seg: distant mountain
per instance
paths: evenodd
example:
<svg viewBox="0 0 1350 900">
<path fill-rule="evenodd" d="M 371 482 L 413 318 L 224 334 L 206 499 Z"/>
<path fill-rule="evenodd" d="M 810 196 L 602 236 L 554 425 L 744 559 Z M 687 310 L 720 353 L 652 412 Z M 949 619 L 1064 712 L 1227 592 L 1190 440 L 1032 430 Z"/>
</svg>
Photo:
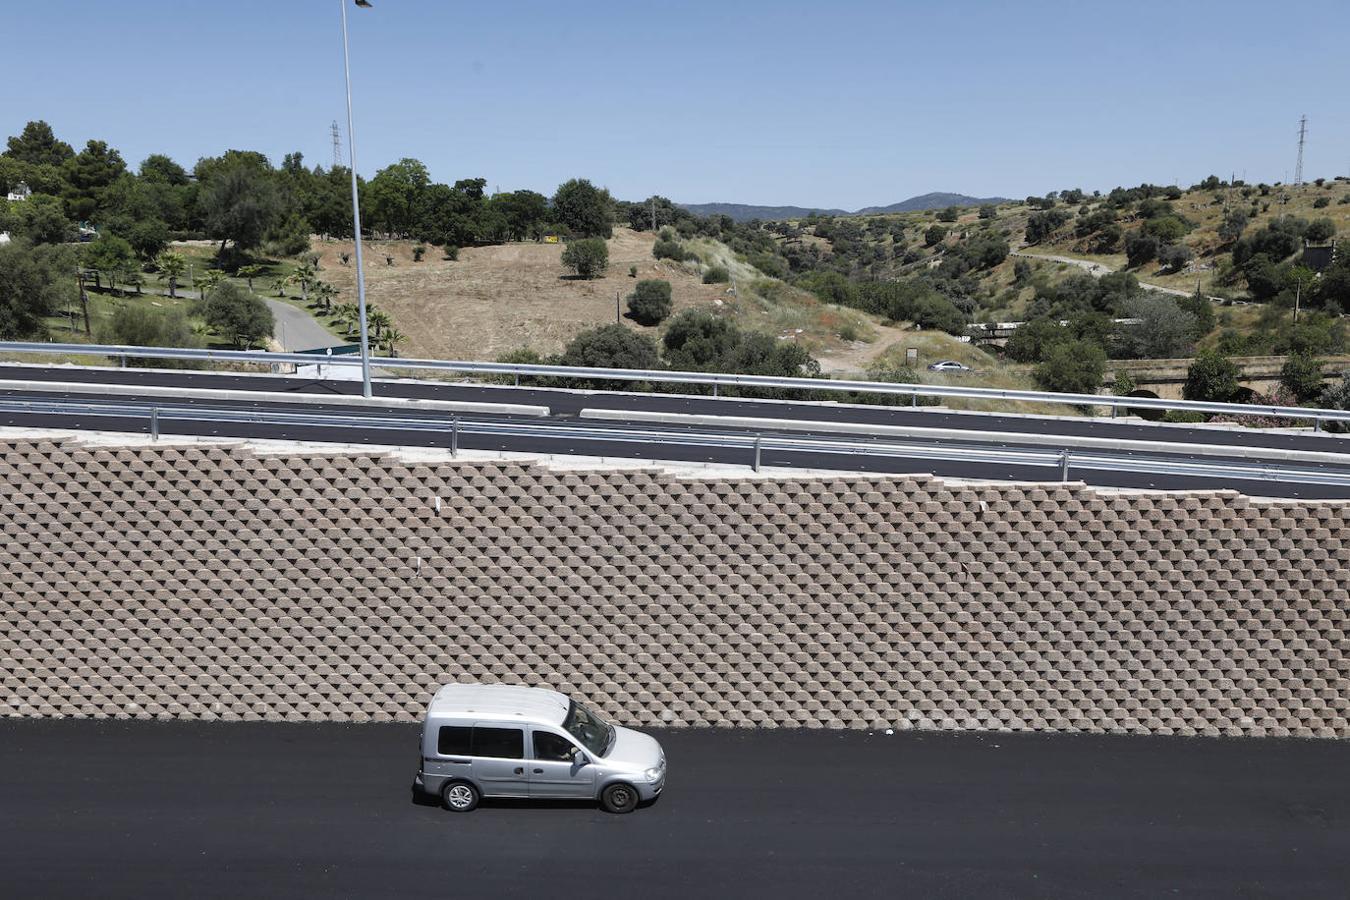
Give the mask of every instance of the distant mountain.
<svg viewBox="0 0 1350 900">
<path fill-rule="evenodd" d="M 870 207 L 860 210 L 855 214 L 864 215 L 899 213 L 943 208 L 951 206 L 972 206 L 1008 202 L 1007 198 L 978 198 L 961 194 L 938 192 L 933 192 L 918 196 L 885 207 Z"/>
<path fill-rule="evenodd" d="M 971 206 L 989 203 L 1007 202 L 1006 198 L 978 198 L 961 194 L 934 192 L 910 198 L 898 203 L 883 207 L 870 207 L 854 212 L 838 209 L 807 208 L 792 206 L 763 206 L 723 203 L 691 204 L 678 204 L 698 216 L 726 215 L 739 223 L 756 219 L 775 221 L 803 218 L 813 213 L 824 215 L 865 215 L 899 213 L 941 208 L 949 206 Z"/>
<path fill-rule="evenodd" d="M 813 213 L 824 215 L 849 215 L 847 211 L 836 209 L 817 209 L 792 206 L 761 206 L 725 203 L 709 203 L 705 204 L 677 204 L 697 216 L 707 216 L 726 215 L 738 222 L 743 222 L 758 219 L 769 221 L 777 221 L 803 218 Z"/>
</svg>

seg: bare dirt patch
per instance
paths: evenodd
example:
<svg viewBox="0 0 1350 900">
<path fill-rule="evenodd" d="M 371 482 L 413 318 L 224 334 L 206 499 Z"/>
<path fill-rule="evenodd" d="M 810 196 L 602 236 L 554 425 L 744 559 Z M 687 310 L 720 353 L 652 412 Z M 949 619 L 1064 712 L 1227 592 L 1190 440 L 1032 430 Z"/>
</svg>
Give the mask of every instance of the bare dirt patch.
<svg viewBox="0 0 1350 900">
<path fill-rule="evenodd" d="M 615 322 L 616 294 L 622 311 L 626 312 L 626 298 L 640 279 L 657 278 L 671 281 L 675 313 L 694 306 L 712 306 L 725 295 L 725 285 L 703 285 L 696 266 L 654 260 L 651 253 L 655 235 L 618 228 L 609 242 L 610 266 L 605 277 L 589 281 L 571 279 L 561 263 L 562 244 L 524 243 L 461 249 L 458 261 L 445 260 L 439 248 L 428 246 L 422 262 L 413 262 L 412 241 L 366 243 L 367 301 L 391 315 L 396 327 L 408 337 L 400 355 L 463 359 L 492 359 L 506 351 L 528 346 L 546 354 L 558 351 L 580 331 Z M 350 242 L 316 242 L 315 249 L 321 256 L 321 276 L 342 290 L 340 302 L 355 302 L 355 264 L 341 265 L 340 253 L 352 251 Z M 641 327 L 623 317 L 624 326 L 656 335 L 657 329 Z M 637 278 L 629 277 L 630 266 L 637 266 Z"/>
</svg>

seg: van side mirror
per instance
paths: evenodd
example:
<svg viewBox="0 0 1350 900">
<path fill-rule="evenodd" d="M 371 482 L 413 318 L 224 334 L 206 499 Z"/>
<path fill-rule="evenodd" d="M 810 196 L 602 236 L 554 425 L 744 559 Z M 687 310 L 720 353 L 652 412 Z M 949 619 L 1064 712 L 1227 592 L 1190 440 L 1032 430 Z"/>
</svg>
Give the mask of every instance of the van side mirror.
<svg viewBox="0 0 1350 900">
<path fill-rule="evenodd" d="M 571 754 L 573 764 L 579 767 L 584 766 L 590 763 L 588 755 L 580 748 L 574 747 Z"/>
</svg>

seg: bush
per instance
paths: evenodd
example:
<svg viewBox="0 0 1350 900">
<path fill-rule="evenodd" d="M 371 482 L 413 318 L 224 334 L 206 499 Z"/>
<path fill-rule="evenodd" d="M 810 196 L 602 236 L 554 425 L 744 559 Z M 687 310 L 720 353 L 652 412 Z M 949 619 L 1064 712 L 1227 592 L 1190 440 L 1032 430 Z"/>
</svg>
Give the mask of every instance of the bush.
<svg viewBox="0 0 1350 900">
<path fill-rule="evenodd" d="M 1061 393 L 1091 394 L 1096 392 L 1104 379 L 1106 360 L 1106 352 L 1098 345 L 1087 341 L 1071 340 L 1053 347 L 1048 353 L 1044 362 L 1037 366 L 1032 375 L 1043 390 Z"/>
<path fill-rule="evenodd" d="M 1183 399 L 1210 402 L 1234 402 L 1241 393 L 1238 365 L 1216 351 L 1206 350 L 1199 353 L 1189 368 L 1183 391 Z"/>
<path fill-rule="evenodd" d="M 1322 363 L 1308 353 L 1294 353 L 1288 357 L 1281 369 L 1281 384 L 1301 403 L 1307 402 L 1319 396 L 1323 391 Z"/>
<path fill-rule="evenodd" d="M 660 362 L 656 343 L 647 335 L 637 333 L 621 325 L 608 325 L 580 333 L 568 344 L 557 362 L 561 365 L 596 368 L 619 368 L 651 370 L 659 368 Z"/>
<path fill-rule="evenodd" d="M 1330 198 L 1324 196 L 1318 198 L 1314 201 L 1313 208 L 1318 209 L 1324 208 L 1330 205 Z"/>
<path fill-rule="evenodd" d="M 978 217 L 984 220 L 995 219 L 997 212 L 995 205 L 986 204 L 979 207 Z"/>
<path fill-rule="evenodd" d="M 1028 219 L 1025 234 L 1026 244 L 1038 244 L 1049 237 L 1072 217 L 1070 212 L 1060 209 L 1049 209 L 1032 214 Z"/>
<path fill-rule="evenodd" d="M 953 206 L 949 206 L 941 210 L 937 215 L 938 221 L 942 222 L 953 223 L 958 221 L 959 217 L 959 211 L 957 207 Z"/>
<path fill-rule="evenodd" d="M 934 246 L 944 240 L 948 234 L 948 229 L 944 226 L 935 224 L 927 229 L 924 233 L 925 246 Z"/>
<path fill-rule="evenodd" d="M 1183 244 L 1173 244 L 1162 247 L 1158 254 L 1158 258 L 1161 264 L 1173 273 L 1181 271 L 1194 256 L 1193 252 Z"/>
<path fill-rule="evenodd" d="M 1306 239 L 1317 244 L 1328 241 L 1336 235 L 1337 230 L 1333 221 L 1329 218 L 1319 218 L 1310 223 L 1305 233 Z"/>
<path fill-rule="evenodd" d="M 567 245 L 562 254 L 561 260 L 564 266 L 573 270 L 580 278 L 588 280 L 600 277 L 608 269 L 609 257 L 607 243 L 602 238 L 586 238 L 573 241 Z"/>
<path fill-rule="evenodd" d="M 115 311 L 107 327 L 103 342 L 122 345 L 185 348 L 201 347 L 201 342 L 181 309 L 158 310 L 140 306 L 127 305 Z M 193 361 L 181 360 L 135 359 L 132 364 L 140 367 L 191 368 L 197 366 Z"/>
<path fill-rule="evenodd" d="M 415 262 L 420 262 L 422 261 L 426 251 L 426 247 L 423 245 L 415 245 L 412 250 L 413 258 Z"/>
<path fill-rule="evenodd" d="M 1125 249 L 1128 265 L 1133 268 L 1139 267 L 1156 258 L 1161 247 L 1161 243 L 1156 236 L 1137 231 L 1128 234 L 1125 239 Z"/>
<path fill-rule="evenodd" d="M 1316 405 L 1321 408 L 1328 409 L 1350 410 L 1350 371 L 1342 375 L 1341 381 L 1325 388 L 1317 399 Z M 1327 422 L 1324 427 L 1329 431 L 1337 432 L 1350 430 L 1350 423 Z"/>
<path fill-rule="evenodd" d="M 646 326 L 654 326 L 668 318 L 672 311 L 672 291 L 670 283 L 664 280 L 643 280 L 638 283 L 633 293 L 629 295 L 627 302 L 630 316 L 634 321 Z"/>
<path fill-rule="evenodd" d="M 460 247 L 453 245 L 446 245 L 444 248 L 444 259 L 448 261 L 457 261 L 459 257 Z"/>
<path fill-rule="evenodd" d="M 227 338 L 239 349 L 246 349 L 263 342 L 272 335 L 274 327 L 273 313 L 262 300 L 241 290 L 232 283 L 224 282 L 217 286 L 207 297 L 204 307 L 204 318 L 209 326 L 223 337 Z"/>
<path fill-rule="evenodd" d="M 726 266 L 713 266 L 704 273 L 702 280 L 704 284 L 725 284 L 730 282 L 730 273 Z"/>
<path fill-rule="evenodd" d="M 657 259 L 670 259 L 680 263 L 684 261 L 690 256 L 679 242 L 662 238 L 653 245 L 653 256 Z"/>
</svg>

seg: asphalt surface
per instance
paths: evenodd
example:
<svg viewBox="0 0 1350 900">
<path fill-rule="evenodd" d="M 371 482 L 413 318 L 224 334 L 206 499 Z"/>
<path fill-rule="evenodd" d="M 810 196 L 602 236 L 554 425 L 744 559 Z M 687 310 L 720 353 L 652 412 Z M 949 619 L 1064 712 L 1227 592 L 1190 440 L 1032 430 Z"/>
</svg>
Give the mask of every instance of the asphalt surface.
<svg viewBox="0 0 1350 900">
<path fill-rule="evenodd" d="M 1158 451 L 1126 454 L 1213 463 L 1224 459 L 1167 452 L 1168 443 L 1203 443 L 1237 447 L 1331 451 L 1350 446 L 1343 438 L 1306 434 L 1273 434 L 1252 430 L 1197 429 L 1099 421 L 953 413 L 925 409 L 723 399 L 677 395 L 571 391 L 403 381 L 377 384 L 377 395 L 413 398 L 545 405 L 553 412 L 548 420 L 496 417 L 493 421 L 565 426 L 570 430 L 552 435 L 460 435 L 459 446 L 466 449 L 670 460 L 748 466 L 755 455 L 746 447 L 717 447 L 698 443 L 692 435 L 714 431 L 746 435 L 745 430 L 644 423 L 638 430 L 686 433 L 689 440 L 618 440 L 612 435 L 590 438 L 576 429 L 614 429 L 623 423 L 577 419 L 581 408 L 633 409 L 804 420 L 825 423 L 818 429 L 786 433 L 793 439 L 834 437 L 856 442 L 867 438 L 830 432 L 830 421 L 1024 433 L 1058 433 L 1155 442 Z M 145 403 L 135 387 L 143 385 L 250 390 L 273 396 L 290 392 L 349 395 L 360 391 L 359 383 L 284 377 L 225 375 L 135 369 L 98 371 L 0 366 L 0 379 L 95 381 L 109 385 L 106 395 L 0 391 L 0 396 L 40 396 L 80 402 Z M 1061 476 L 1057 465 L 987 463 L 970 459 L 938 460 L 903 455 L 875 456 L 766 448 L 761 455 L 761 465 L 894 473 L 921 473 L 982 480 L 1055 481 Z M 164 433 L 446 447 L 452 442 L 445 430 L 283 426 L 273 423 L 176 422 L 162 416 L 160 426 Z M 1070 478 L 1101 486 L 1156 489 L 1227 488 L 1253 495 L 1310 498 L 1350 498 L 1350 486 L 1292 484 L 1253 479 L 1133 473 L 1106 466 L 1091 469 L 1080 462 L 1071 466 Z M 147 431 L 146 417 L 57 417 L 33 413 L 0 413 L 0 425 Z M 361 415 L 446 420 L 446 412 L 361 410 Z M 250 408 L 248 401 L 164 400 L 176 405 Z M 294 408 L 310 414 L 351 413 L 351 408 L 308 404 Z M 972 439 L 969 447 L 1006 449 L 1010 444 Z M 1307 465 L 1301 467 L 1350 472 L 1350 458 L 1345 466 Z M 1232 465 L 1250 465 L 1252 461 L 1233 457 Z"/>
<path fill-rule="evenodd" d="M 309 313 L 283 301 L 267 297 L 265 302 L 274 315 L 274 336 L 281 345 L 284 351 L 301 351 L 336 346 L 345 343 L 330 333 Z"/>
<path fill-rule="evenodd" d="M 587 804 L 489 803 L 466 815 L 415 802 L 408 786 L 416 763 L 416 725 L 0 721 L 0 895 L 7 897 L 577 897 L 592 900 L 613 897 L 1346 897 L 1350 882 L 1350 741 L 967 734 L 709 731 L 658 732 L 671 764 L 668 788 L 660 800 L 627 816 L 610 816 Z"/>
</svg>

